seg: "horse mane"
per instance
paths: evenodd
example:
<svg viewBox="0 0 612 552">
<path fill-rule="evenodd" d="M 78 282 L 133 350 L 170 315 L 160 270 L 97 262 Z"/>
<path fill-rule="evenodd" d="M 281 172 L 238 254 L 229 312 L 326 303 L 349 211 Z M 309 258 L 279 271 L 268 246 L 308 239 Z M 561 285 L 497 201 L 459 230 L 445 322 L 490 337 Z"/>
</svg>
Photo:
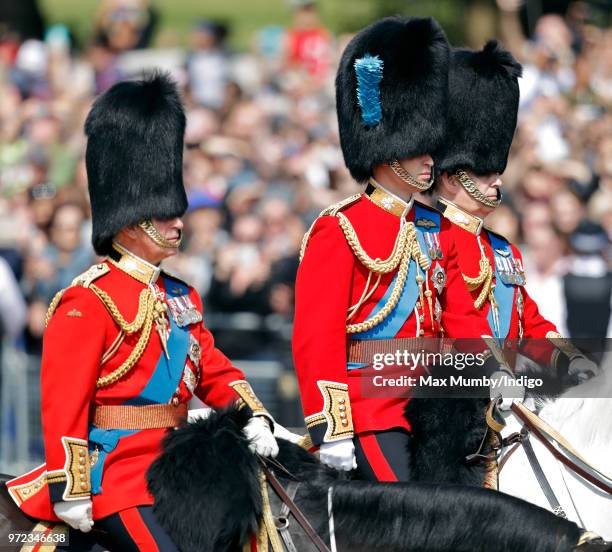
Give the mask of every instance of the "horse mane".
<svg viewBox="0 0 612 552">
<path fill-rule="evenodd" d="M 485 417 L 486 401 L 474 398 L 413 398 L 406 406 L 405 417 L 410 422 L 412 436 L 411 443 L 412 462 L 410 468 L 411 480 L 423 482 L 448 483 L 467 485 L 482 486 L 486 473 L 486 466 L 482 463 L 466 464 L 465 457 L 477 451 L 487 427 Z"/>
<path fill-rule="evenodd" d="M 230 409 L 214 411 L 205 419 L 200 419 L 168 433 L 162 444 L 163 452 L 146 472 L 149 490 L 155 498 L 154 511 L 160 523 L 182 551 L 216 552 L 233 549 L 247 543 L 250 534 L 256 533 L 263 508 L 259 477 L 260 467 L 258 459 L 248 448 L 249 443 L 242 431 L 250 416 L 247 410 Z M 279 458 L 287 471 L 308 487 L 309 501 L 318 501 L 332 482 L 339 477 L 339 473 L 321 465 L 315 457 L 300 447 L 282 439 L 277 439 L 280 451 Z M 195 521 L 193 507 L 197 504 L 206 504 L 206 510 Z M 283 473 L 278 472 L 279 479 L 285 480 Z"/>
<path fill-rule="evenodd" d="M 214 412 L 208 417 L 169 432 L 162 443 L 163 452 L 150 467 L 147 473 L 148 489 L 155 498 L 154 511 L 160 523 L 169 534 L 180 550 L 189 551 L 217 552 L 236 548 L 247 542 L 250 534 L 257 533 L 258 521 L 262 512 L 262 501 L 258 476 L 258 459 L 248 450 L 248 442 L 241 431 L 250 415 L 243 409 Z M 194 516 L 194 505 L 206 505 L 203 515 Z"/>
</svg>

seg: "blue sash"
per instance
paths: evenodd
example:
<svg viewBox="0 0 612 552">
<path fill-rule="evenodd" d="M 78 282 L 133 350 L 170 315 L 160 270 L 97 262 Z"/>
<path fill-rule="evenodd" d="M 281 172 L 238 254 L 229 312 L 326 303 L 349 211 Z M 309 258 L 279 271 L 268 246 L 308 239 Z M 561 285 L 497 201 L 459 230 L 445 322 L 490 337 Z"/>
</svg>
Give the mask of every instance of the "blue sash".
<svg viewBox="0 0 612 552">
<path fill-rule="evenodd" d="M 138 396 L 128 400 L 123 404 L 130 405 L 166 404 L 170 401 L 181 380 L 189 348 L 189 326 L 179 327 L 174 320 L 172 316 L 168 316 L 170 323 L 170 333 L 167 343 L 168 353 L 171 358 L 167 359 L 163 350 L 153 373 L 146 386 Z M 112 452 L 122 438 L 142 430 L 101 429 L 90 424 L 88 435 L 90 456 L 97 444 L 98 450 L 98 460 L 91 470 L 91 476 L 92 494 L 98 494 L 102 492 L 101 482 L 104 462 L 108 453 Z M 163 277 L 167 298 L 189 294 L 189 288 L 183 284 Z M 158 339 L 154 329 L 151 334 L 151 339 Z"/>
<path fill-rule="evenodd" d="M 396 307 L 391 312 L 381 323 L 366 331 L 350 335 L 349 339 L 358 340 L 387 339 L 394 338 L 413 312 L 414 308 L 419 297 L 419 289 L 415 278 L 421 271 L 415 260 L 411 259 L 405 284 Z M 414 206 L 415 216 L 415 221 L 426 221 L 424 225 L 415 225 L 417 237 L 421 249 L 428 257 L 432 261 L 429 255 L 425 240 L 424 233 L 436 233 L 440 231 L 440 214 L 425 208 L 416 202 Z M 367 318 L 375 316 L 386 304 L 392 292 L 397 277 L 396 273 L 383 296 L 375 306 Z M 347 370 L 362 368 L 368 365 L 366 364 L 347 362 Z"/>
<path fill-rule="evenodd" d="M 499 326 L 499 333 L 496 331 L 493 319 L 493 308 L 489 309 L 487 320 L 492 331 L 500 346 L 503 346 L 504 341 L 509 332 L 514 300 L 514 296 L 515 286 L 507 280 L 503 267 L 513 263 L 513 257 L 512 250 L 508 241 L 487 230 L 494 256 L 495 266 L 495 279 L 496 283 L 494 291 L 494 296 L 498 306 Z"/>
</svg>

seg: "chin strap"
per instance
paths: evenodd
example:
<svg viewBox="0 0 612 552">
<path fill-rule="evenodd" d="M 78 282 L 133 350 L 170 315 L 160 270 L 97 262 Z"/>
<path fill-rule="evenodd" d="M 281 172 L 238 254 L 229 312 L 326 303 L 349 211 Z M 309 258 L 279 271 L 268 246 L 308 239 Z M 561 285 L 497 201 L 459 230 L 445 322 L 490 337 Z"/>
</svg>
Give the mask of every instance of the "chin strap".
<svg viewBox="0 0 612 552">
<path fill-rule="evenodd" d="M 432 185 L 434 180 L 433 173 L 429 181 L 425 183 L 422 182 L 417 179 L 404 168 L 397 160 L 394 160 L 388 163 L 388 165 L 392 170 L 396 176 L 406 183 L 422 191 L 429 189 Z"/>
<path fill-rule="evenodd" d="M 182 240 L 182 233 L 179 229 L 179 238 L 174 242 L 167 240 L 157 229 L 150 220 L 145 220 L 138 225 L 151 239 L 155 243 L 161 247 L 171 249 L 176 249 L 179 247 Z"/>
<path fill-rule="evenodd" d="M 498 195 L 498 199 L 494 200 L 491 200 L 484 195 L 478 188 L 476 184 L 464 170 L 456 170 L 455 175 L 463 187 L 470 196 L 471 197 L 480 203 L 488 207 L 495 208 L 500 205 L 502 198 L 502 193 L 499 189 Z"/>
</svg>

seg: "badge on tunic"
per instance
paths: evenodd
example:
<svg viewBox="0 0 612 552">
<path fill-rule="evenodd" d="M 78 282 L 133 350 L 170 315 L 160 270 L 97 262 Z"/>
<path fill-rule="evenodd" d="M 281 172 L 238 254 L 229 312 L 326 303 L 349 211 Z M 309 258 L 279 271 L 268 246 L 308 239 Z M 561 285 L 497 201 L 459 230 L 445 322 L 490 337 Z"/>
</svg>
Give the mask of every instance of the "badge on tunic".
<svg viewBox="0 0 612 552">
<path fill-rule="evenodd" d="M 437 225 L 435 221 L 425 218 L 420 218 L 415 221 L 415 225 L 419 227 L 430 229 L 433 228 L 437 228 Z"/>
<path fill-rule="evenodd" d="M 188 354 L 194 365 L 199 366 L 200 361 L 201 357 L 201 346 L 191 333 L 189 336 L 189 347 Z"/>
<path fill-rule="evenodd" d="M 433 284 L 438 294 L 441 294 L 446 284 L 446 279 L 447 281 L 446 275 L 444 269 L 443 269 L 438 262 L 434 268 L 431 276 Z"/>
<path fill-rule="evenodd" d="M 451 217 L 454 222 L 458 224 L 468 225 L 470 221 L 470 220 L 466 215 L 462 213 L 457 211 L 452 213 Z"/>
<path fill-rule="evenodd" d="M 434 232 L 426 232 L 428 233 L 423 233 L 423 237 L 426 244 L 427 252 L 431 260 L 441 259 L 443 258 L 440 246 L 438 233 Z"/>
<path fill-rule="evenodd" d="M 496 252 L 504 257 L 508 257 L 510 254 L 510 252 L 506 250 L 499 248 L 498 248 L 494 250 L 496 251 Z"/>
<path fill-rule="evenodd" d="M 434 313 L 434 317 L 437 323 L 440 324 L 442 315 L 442 308 L 438 298 L 437 296 L 435 300 Z"/>
<path fill-rule="evenodd" d="M 193 394 L 198 383 L 198 377 L 196 376 L 188 365 L 185 365 L 182 379 L 186 386 L 189 391 Z"/>
<path fill-rule="evenodd" d="M 202 321 L 202 315 L 192 301 L 189 295 L 180 295 L 182 296 L 169 297 L 167 301 L 173 318 L 178 326 L 182 327 Z"/>
<path fill-rule="evenodd" d="M 394 201 L 391 197 L 387 196 L 383 198 L 381 202 L 383 206 L 386 210 L 390 210 L 392 209 L 394 205 Z"/>
<path fill-rule="evenodd" d="M 517 295 L 516 299 L 517 311 L 519 319 L 522 319 L 523 315 L 524 307 L 524 303 L 522 294 L 521 289 L 517 289 Z"/>
</svg>

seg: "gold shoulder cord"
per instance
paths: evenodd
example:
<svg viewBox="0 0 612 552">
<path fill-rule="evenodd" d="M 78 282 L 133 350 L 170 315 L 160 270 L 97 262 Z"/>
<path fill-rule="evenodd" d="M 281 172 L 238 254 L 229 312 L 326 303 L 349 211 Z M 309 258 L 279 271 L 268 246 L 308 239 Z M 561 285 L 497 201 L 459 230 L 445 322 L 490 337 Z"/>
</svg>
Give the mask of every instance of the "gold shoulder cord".
<svg viewBox="0 0 612 552">
<path fill-rule="evenodd" d="M 99 388 L 107 386 L 115 382 L 124 376 L 131 370 L 141 357 L 149 341 L 155 315 L 155 304 L 157 300 L 153 295 L 149 288 L 143 289 L 140 294 L 138 311 L 134 320 L 130 323 L 125 320 L 108 294 L 96 286 L 91 284 L 90 288 L 102 302 L 113 319 L 126 334 L 132 334 L 140 330 L 142 330 L 135 346 L 126 360 L 117 368 L 105 376 L 99 378 L 96 382 L 96 387 Z"/>
<path fill-rule="evenodd" d="M 463 274 L 463 279 L 467 286 L 469 291 L 474 291 L 483 286 L 477 298 L 474 302 L 475 309 L 480 309 L 488 297 L 492 303 L 494 299 L 492 292 L 494 288 L 493 279 L 493 270 L 487 257 L 481 254 L 481 257 L 479 263 L 479 272 L 478 276 L 472 278 Z"/>
<path fill-rule="evenodd" d="M 390 297 L 383 307 L 377 314 L 362 322 L 353 324 L 347 324 L 345 332 L 352 334 L 366 331 L 380 324 L 391 312 L 396 306 L 404 288 L 410 262 L 413 258 L 426 274 L 424 279 L 420 274 L 417 280 L 420 289 L 421 309 L 423 305 L 423 296 L 426 295 L 432 312 L 431 291 L 422 292 L 423 283 L 428 281 L 427 272 L 431 264 L 429 258 L 421 252 L 416 233 L 414 223 L 404 221 L 399 231 L 392 251 L 387 259 L 372 259 L 364 249 L 359 240 L 354 228 L 347 217 L 340 210 L 361 198 L 362 194 L 356 194 L 322 211 L 319 216 L 336 216 L 349 246 L 361 264 L 369 270 L 368 280 L 359 301 L 348 309 L 347 321 L 353 316 L 359 308 L 372 294 L 378 285 L 383 274 L 387 274 L 397 269 L 398 273 Z M 300 253 L 300 262 L 302 259 L 315 221 L 303 238 Z M 377 275 L 373 288 L 369 289 L 373 274 Z"/>
<path fill-rule="evenodd" d="M 115 322 L 125 334 L 129 335 L 141 331 L 138 341 L 128 357 L 119 367 L 105 376 L 98 378 L 96 382 L 96 388 L 105 387 L 115 382 L 127 374 L 135 365 L 141 357 L 148 343 L 157 311 L 156 304 L 159 300 L 149 288 L 143 289 L 140 294 L 137 314 L 132 322 L 128 322 L 121 314 L 115 303 L 107 293 L 95 285 L 88 282 L 82 282 L 75 280 L 75 285 L 87 287 L 99 298 Z M 68 287 L 56 293 L 47 312 L 45 322 L 46 326 Z"/>
<path fill-rule="evenodd" d="M 426 273 L 425 277 L 416 278 L 420 289 L 421 308 L 424 294 L 422 290 L 423 282 L 428 280 L 427 273 L 430 266 L 430 260 L 421 251 L 416 234 L 416 230 L 412 222 L 404 223 L 398 234 L 392 253 L 387 260 L 371 259 L 360 244 L 353 227 L 345 216 L 340 213 L 344 218 L 340 218 L 340 224 L 349 245 L 360 262 L 372 273 L 380 274 L 389 273 L 399 266 L 397 277 L 388 300 L 378 313 L 363 322 L 347 325 L 346 329 L 347 333 L 352 334 L 367 331 L 381 323 L 397 305 L 406 282 L 410 262 L 413 258 L 422 270 Z M 350 308 L 349 311 L 352 315 L 371 293 L 366 294 L 365 289 L 362 297 L 358 303 Z M 431 304 L 431 293 L 428 289 L 425 294 Z"/>
</svg>

